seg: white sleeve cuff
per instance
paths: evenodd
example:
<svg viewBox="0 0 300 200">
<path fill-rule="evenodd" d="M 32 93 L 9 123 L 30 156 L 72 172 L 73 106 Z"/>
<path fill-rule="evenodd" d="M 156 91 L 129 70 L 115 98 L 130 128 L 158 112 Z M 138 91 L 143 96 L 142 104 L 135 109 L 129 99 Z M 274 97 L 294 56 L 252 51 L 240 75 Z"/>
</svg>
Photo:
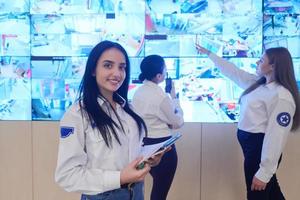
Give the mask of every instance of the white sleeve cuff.
<svg viewBox="0 0 300 200">
<path fill-rule="evenodd" d="M 273 175 L 274 174 L 270 174 L 266 172 L 263 172 L 265 171 L 261 168 L 256 172 L 255 177 L 257 178 L 263 182 L 268 183 L 272 177 Z"/>
</svg>

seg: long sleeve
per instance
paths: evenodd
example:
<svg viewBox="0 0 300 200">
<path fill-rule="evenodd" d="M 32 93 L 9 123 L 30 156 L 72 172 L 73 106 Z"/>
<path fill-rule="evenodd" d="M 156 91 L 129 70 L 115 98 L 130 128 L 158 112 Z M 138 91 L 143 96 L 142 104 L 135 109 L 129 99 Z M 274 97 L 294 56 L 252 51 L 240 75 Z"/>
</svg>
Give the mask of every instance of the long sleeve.
<svg viewBox="0 0 300 200">
<path fill-rule="evenodd" d="M 120 171 L 106 170 L 98 168 L 93 168 L 88 165 L 88 156 L 84 149 L 85 144 L 84 131 L 83 121 L 80 112 L 73 111 L 67 112 L 61 121 L 60 125 L 61 135 L 59 145 L 58 157 L 57 166 L 55 174 L 55 179 L 58 184 L 67 191 L 72 192 L 78 192 L 88 194 L 95 194 L 119 188 L 120 186 Z M 101 145 L 106 145 L 104 144 L 98 144 Z"/>
<path fill-rule="evenodd" d="M 290 102 L 283 99 L 279 99 L 274 106 L 273 110 L 270 114 L 268 124 L 263 143 L 260 167 L 255 176 L 262 181 L 267 183 L 271 178 L 276 171 L 278 166 L 278 162 L 286 143 L 293 121 L 293 117 L 295 110 L 295 106 Z"/>
<path fill-rule="evenodd" d="M 162 88 L 155 83 L 145 80 L 143 85 L 137 89 L 133 97 L 132 104 L 135 110 L 144 120 L 146 124 L 148 131 L 148 137 L 154 138 L 171 136 L 172 130 L 169 128 L 176 129 L 182 126 L 184 122 L 183 116 L 183 112 L 180 106 L 178 99 L 172 99 L 169 94 L 165 93 Z"/>
<path fill-rule="evenodd" d="M 247 88 L 255 82 L 258 78 L 259 77 L 255 75 L 247 72 L 238 68 L 237 66 L 221 57 L 220 57 L 213 53 L 211 53 L 210 52 L 209 57 L 220 70 L 222 74 L 229 78 L 230 79 L 243 89 L 245 89 Z"/>
<path fill-rule="evenodd" d="M 166 96 L 160 105 L 160 110 L 161 114 L 159 115 L 167 124 L 172 125 L 172 128 L 175 129 L 179 128 L 184 124 L 183 113 L 183 112 L 178 99 L 171 99 L 170 97 Z"/>
</svg>

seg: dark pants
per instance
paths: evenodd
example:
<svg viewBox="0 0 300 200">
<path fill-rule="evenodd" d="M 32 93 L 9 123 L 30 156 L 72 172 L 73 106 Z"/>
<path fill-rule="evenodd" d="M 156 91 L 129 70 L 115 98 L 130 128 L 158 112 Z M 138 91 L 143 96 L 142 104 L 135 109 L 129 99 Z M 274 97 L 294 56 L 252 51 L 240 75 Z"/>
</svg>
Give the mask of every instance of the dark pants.
<svg viewBox="0 0 300 200">
<path fill-rule="evenodd" d="M 151 200 L 166 200 L 168 192 L 170 188 L 176 171 L 177 165 L 177 154 L 176 150 L 175 145 L 172 145 L 172 149 L 164 154 L 159 164 L 160 165 L 151 168 L 150 173 L 153 179 L 153 185 L 151 193 Z M 162 138 L 144 138 L 144 144 L 147 145 L 153 144 L 157 143 L 162 142 L 170 138 L 171 137 L 164 137 Z"/>
<path fill-rule="evenodd" d="M 267 184 L 266 189 L 261 191 L 251 191 L 251 187 L 253 178 L 256 172 L 258 171 L 261 160 L 262 144 L 263 146 L 264 134 L 262 133 L 250 133 L 242 130 L 238 130 L 237 134 L 238 140 L 240 144 L 243 151 L 244 157 L 244 170 L 246 182 L 247 190 L 247 199 L 250 200 L 285 200 L 280 188 L 275 173 Z M 281 157 L 279 161 L 280 164 Z"/>
</svg>

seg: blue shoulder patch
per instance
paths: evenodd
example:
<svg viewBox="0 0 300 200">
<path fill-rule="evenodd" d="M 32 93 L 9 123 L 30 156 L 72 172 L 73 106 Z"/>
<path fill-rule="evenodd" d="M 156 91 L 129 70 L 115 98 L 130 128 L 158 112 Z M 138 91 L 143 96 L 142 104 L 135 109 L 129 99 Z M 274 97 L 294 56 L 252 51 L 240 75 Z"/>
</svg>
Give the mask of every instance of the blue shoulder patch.
<svg viewBox="0 0 300 200">
<path fill-rule="evenodd" d="M 277 116 L 277 123 L 282 126 L 285 127 L 287 127 L 289 124 L 291 120 L 291 118 L 290 114 L 286 112 L 281 112 L 283 113 L 279 113 Z"/>
<path fill-rule="evenodd" d="M 74 127 L 65 127 L 63 126 L 60 128 L 61 138 L 65 138 L 69 136 L 74 133 Z"/>
</svg>

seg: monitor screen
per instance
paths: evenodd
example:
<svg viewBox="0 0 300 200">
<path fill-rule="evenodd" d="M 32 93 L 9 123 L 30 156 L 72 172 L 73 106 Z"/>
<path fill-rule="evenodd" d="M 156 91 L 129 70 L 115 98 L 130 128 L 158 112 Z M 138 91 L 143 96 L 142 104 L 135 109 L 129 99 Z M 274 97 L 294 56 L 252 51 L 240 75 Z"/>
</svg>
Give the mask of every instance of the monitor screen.
<svg viewBox="0 0 300 200">
<path fill-rule="evenodd" d="M 131 77 L 128 97 L 131 101 L 135 91 L 142 83 L 138 79 L 140 72 L 140 63 L 145 56 L 155 54 L 163 56 L 166 63 L 168 75 L 174 80 L 177 94 L 180 99 L 186 122 L 237 122 L 239 115 L 239 106 L 238 101 L 243 90 L 226 78 L 208 58 L 196 50 L 195 45 L 197 43 L 232 62 L 237 66 L 251 73 L 255 73 L 256 63 L 266 48 L 282 46 L 288 48 L 292 55 L 297 83 L 300 89 L 300 6 L 296 0 L 266 0 L 262 1 L 244 0 L 196 0 L 192 1 L 180 0 L 171 1 L 153 0 L 63 0 L 18 0 L 12 1 L 0 0 L 0 120 L 60 120 L 66 110 L 78 98 L 78 88 L 85 70 L 87 58 L 92 48 L 101 41 L 110 40 L 120 43 L 126 50 L 130 58 L 131 68 Z M 164 82 L 159 85 L 164 89 Z"/>
</svg>

